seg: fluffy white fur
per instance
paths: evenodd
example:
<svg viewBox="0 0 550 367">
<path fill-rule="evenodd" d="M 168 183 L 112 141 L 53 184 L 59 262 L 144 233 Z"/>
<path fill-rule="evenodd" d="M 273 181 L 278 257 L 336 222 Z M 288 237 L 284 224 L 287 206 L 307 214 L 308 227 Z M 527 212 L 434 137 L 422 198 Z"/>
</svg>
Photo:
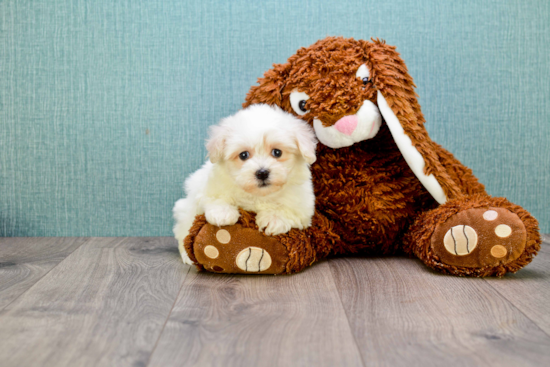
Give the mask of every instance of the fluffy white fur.
<svg viewBox="0 0 550 367">
<path fill-rule="evenodd" d="M 287 232 L 292 228 L 302 229 L 309 226 L 314 212 L 314 204 L 315 200 L 309 167 L 315 160 L 316 139 L 312 130 L 307 124 L 275 106 L 261 105 L 254 105 L 220 121 L 219 125 L 211 127 L 207 144 L 210 160 L 185 181 L 186 198 L 176 201 L 173 211 L 176 222 L 174 232 L 184 264 L 192 264 L 183 246 L 183 240 L 187 235 L 196 215 L 204 213 L 209 223 L 218 226 L 234 225 L 240 216 L 238 208 L 257 213 L 256 223 L 266 234 L 273 235 Z M 264 180 L 257 178 L 257 171 L 262 170 L 269 170 L 269 177 Z M 248 152 L 248 158 L 243 161 L 239 155 L 244 152 Z M 273 150 L 280 150 L 283 154 L 278 158 Z"/>
</svg>

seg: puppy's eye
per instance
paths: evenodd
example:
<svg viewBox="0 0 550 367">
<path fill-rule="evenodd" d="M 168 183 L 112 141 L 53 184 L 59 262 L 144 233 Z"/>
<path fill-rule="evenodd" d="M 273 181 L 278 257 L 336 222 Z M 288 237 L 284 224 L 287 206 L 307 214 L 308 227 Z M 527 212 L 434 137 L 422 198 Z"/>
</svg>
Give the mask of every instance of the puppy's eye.
<svg viewBox="0 0 550 367">
<path fill-rule="evenodd" d="M 369 77 L 365 77 L 361 80 L 363 81 L 363 85 L 366 85 L 369 81 L 370 83 L 370 81 Z"/>
<path fill-rule="evenodd" d="M 248 151 L 244 151 L 239 154 L 239 158 L 243 161 L 247 160 L 248 159 L 250 155 Z"/>
<path fill-rule="evenodd" d="M 290 94 L 290 99 L 291 105 L 295 113 L 299 115 L 304 115 L 309 112 L 306 108 L 306 104 L 310 97 L 306 94 L 306 93 L 295 90 Z"/>
<path fill-rule="evenodd" d="M 273 149 L 271 155 L 272 153 L 272 156 L 276 158 L 280 158 L 282 155 L 282 151 L 278 149 Z"/>
</svg>

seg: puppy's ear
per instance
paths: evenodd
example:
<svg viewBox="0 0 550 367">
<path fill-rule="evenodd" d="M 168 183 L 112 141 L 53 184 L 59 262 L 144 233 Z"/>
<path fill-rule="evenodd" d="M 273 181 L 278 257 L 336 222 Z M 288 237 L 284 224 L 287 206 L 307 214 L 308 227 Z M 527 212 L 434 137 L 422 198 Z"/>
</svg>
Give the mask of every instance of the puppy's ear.
<svg viewBox="0 0 550 367">
<path fill-rule="evenodd" d="M 377 90 L 377 103 L 380 111 L 397 145 L 411 169 L 431 195 L 441 204 L 445 203 L 448 199 L 463 196 L 460 188 L 451 178 L 439 160 L 437 151 L 438 147 L 430 138 L 424 126 L 425 121 L 418 102 L 414 84 L 405 64 L 393 47 L 377 39 L 373 39 L 372 42 L 359 41 L 367 56 L 373 83 Z"/>
<path fill-rule="evenodd" d="M 209 138 L 207 141 L 206 146 L 208 153 L 209 158 L 212 163 L 217 163 L 223 158 L 225 146 L 225 137 L 227 133 L 227 128 L 223 125 L 217 125 L 209 127 Z"/>
<path fill-rule="evenodd" d="M 297 126 L 295 130 L 295 140 L 299 151 L 301 155 L 304 159 L 309 165 L 313 164 L 316 160 L 316 149 L 317 141 L 313 131 L 306 123 L 299 121 L 301 122 L 297 122 Z"/>
<path fill-rule="evenodd" d="M 247 95 L 244 103 L 243 104 L 243 109 L 253 104 L 262 104 L 275 105 L 283 107 L 284 103 L 283 95 L 283 91 L 286 85 L 286 80 L 290 72 L 291 66 L 290 59 L 288 63 L 282 64 L 274 64 L 272 69 L 268 70 L 263 77 L 258 79 L 258 85 L 252 86 Z"/>
</svg>

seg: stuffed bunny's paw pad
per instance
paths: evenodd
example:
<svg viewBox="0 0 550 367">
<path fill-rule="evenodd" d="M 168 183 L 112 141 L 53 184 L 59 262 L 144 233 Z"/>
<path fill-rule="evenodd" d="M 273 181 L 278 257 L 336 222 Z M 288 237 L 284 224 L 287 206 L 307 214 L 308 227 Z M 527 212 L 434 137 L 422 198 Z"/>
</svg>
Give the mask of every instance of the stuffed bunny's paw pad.
<svg viewBox="0 0 550 367">
<path fill-rule="evenodd" d="M 268 274 L 280 274 L 286 272 L 286 265 L 289 259 L 286 247 L 281 244 L 277 238 L 267 236 L 256 229 L 243 227 L 241 223 L 221 228 L 207 223 L 198 234 L 193 245 L 194 254 L 198 263 L 202 265 L 205 270 L 218 273 Z"/>
<path fill-rule="evenodd" d="M 524 224 L 517 215 L 504 208 L 475 208 L 459 212 L 437 227 L 432 237 L 431 245 L 434 253 L 440 261 L 448 265 L 473 268 L 502 265 L 517 259 L 525 249 L 527 233 Z"/>
</svg>

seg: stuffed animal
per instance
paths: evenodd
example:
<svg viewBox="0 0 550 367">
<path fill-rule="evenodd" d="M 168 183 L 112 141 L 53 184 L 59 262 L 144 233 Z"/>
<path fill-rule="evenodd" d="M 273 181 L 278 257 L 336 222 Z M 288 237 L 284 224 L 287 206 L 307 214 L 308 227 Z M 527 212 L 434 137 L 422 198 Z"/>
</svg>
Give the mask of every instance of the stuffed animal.
<svg viewBox="0 0 550 367">
<path fill-rule="evenodd" d="M 431 140 L 424 126 L 425 121 L 418 102 L 413 81 L 395 48 L 377 39 L 369 41 L 329 37 L 306 48 L 301 48 L 283 64 L 275 64 L 248 92 L 244 106 L 260 103 L 279 106 L 286 111 L 294 114 L 313 127 L 318 138 L 317 161 L 311 166 L 317 209 L 310 227 L 270 237 L 258 230 L 254 220 L 256 214 L 243 211 L 237 224 L 221 228 L 208 224 L 202 215 L 197 216 L 189 234 L 182 245 L 199 269 L 222 273 L 278 274 L 298 272 L 325 257 L 353 254 L 384 255 L 403 253 L 417 257 L 428 266 L 442 273 L 464 276 L 502 276 L 508 272 L 516 272 L 530 262 L 541 247 L 537 220 L 521 207 L 501 198 L 489 196 L 470 170 L 445 149 Z M 207 247 L 215 246 L 218 251 L 203 251 Z"/>
</svg>

